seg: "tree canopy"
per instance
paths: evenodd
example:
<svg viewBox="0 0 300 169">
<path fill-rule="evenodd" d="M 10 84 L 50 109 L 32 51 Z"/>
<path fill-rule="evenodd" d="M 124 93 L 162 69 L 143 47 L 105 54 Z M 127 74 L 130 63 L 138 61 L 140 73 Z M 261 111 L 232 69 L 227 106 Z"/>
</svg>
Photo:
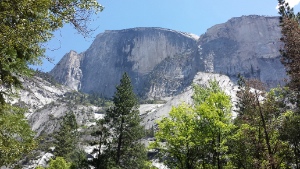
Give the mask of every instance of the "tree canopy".
<svg viewBox="0 0 300 169">
<path fill-rule="evenodd" d="M 10 89 L 11 85 L 16 87 L 21 86 L 19 79 L 18 79 L 20 75 L 28 75 L 30 72 L 27 64 L 36 64 L 40 63 L 45 51 L 41 44 L 51 39 L 53 31 L 54 31 L 62 27 L 66 23 L 71 23 L 82 35 L 87 35 L 89 31 L 87 25 L 88 22 L 92 14 L 103 10 L 103 7 L 95 0 L 2 0 L 0 3 L 0 52 L 0 85 Z M 3 88 L 0 92 L 0 102 L 4 102 L 3 94 L 7 94 Z"/>
<path fill-rule="evenodd" d="M 11 94 L 14 88 L 22 87 L 20 77 L 29 75 L 33 72 L 29 68 L 29 64 L 36 64 L 41 63 L 45 50 L 41 45 L 51 39 L 53 31 L 62 27 L 67 23 L 71 23 L 78 32 L 85 36 L 90 32 L 87 25 L 93 14 L 102 11 L 103 7 L 95 0 L 1 0 L 0 3 L 0 84 L 0 146 L 0 166 L 4 165 L 9 166 L 23 155 L 33 149 L 35 143 L 33 139 L 34 135 L 20 108 L 11 106 L 7 104 L 5 98 Z"/>
<path fill-rule="evenodd" d="M 99 121 L 98 124 L 101 130 L 97 133 L 100 138 L 99 141 L 98 157 L 95 161 L 94 167 L 99 168 L 144 168 L 146 165 L 146 151 L 145 146 L 141 143 L 140 139 L 142 139 L 144 135 L 144 129 L 140 124 L 141 120 L 139 114 L 139 109 L 138 111 L 139 104 L 137 98 L 134 93 L 130 78 L 125 72 L 120 80 L 120 84 L 116 87 L 116 91 L 113 97 L 113 106 L 107 110 L 104 119 Z M 106 149 L 104 152 L 100 152 L 101 146 L 106 147 Z"/>
<path fill-rule="evenodd" d="M 0 105 L 0 166 L 8 166 L 13 163 L 17 160 L 21 158 L 24 153 L 28 153 L 35 147 L 36 143 L 34 139 L 34 132 L 32 132 L 28 123 L 23 114 L 24 110 L 6 104 L 4 105 Z"/>
<path fill-rule="evenodd" d="M 177 107 L 173 107 L 169 115 L 171 117 L 165 118 L 158 122 L 158 130 L 155 134 L 156 141 L 151 144 L 151 148 L 155 148 L 159 149 L 159 153 L 166 159 L 165 162 L 169 168 L 190 169 L 201 168 L 211 168 L 215 166 L 222 169 L 226 164 L 226 157 L 225 155 L 228 150 L 227 144 L 227 138 L 233 126 L 231 122 L 231 104 L 230 97 L 228 96 L 221 90 L 216 81 L 211 81 L 208 86 L 194 86 L 194 96 L 193 94 L 194 106 L 183 104 Z"/>
<path fill-rule="evenodd" d="M 279 14 L 281 15 L 280 19 L 280 23 L 282 36 L 280 40 L 284 43 L 284 45 L 280 50 L 282 57 L 281 56 L 281 61 L 285 67 L 286 71 L 290 78 L 289 84 L 288 86 L 293 90 L 298 93 L 300 92 L 300 47 L 299 49 L 300 43 L 300 31 L 299 22 L 300 14 L 294 14 L 293 8 L 290 8 L 288 4 L 283 0 L 279 0 Z M 300 96 L 298 96 L 298 99 L 300 99 Z"/>
</svg>

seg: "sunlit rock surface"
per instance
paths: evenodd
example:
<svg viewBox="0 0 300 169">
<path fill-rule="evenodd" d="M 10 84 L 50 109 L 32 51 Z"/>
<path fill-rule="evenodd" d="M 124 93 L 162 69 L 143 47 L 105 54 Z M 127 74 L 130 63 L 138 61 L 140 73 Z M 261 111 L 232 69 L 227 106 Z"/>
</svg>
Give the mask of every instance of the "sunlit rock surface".
<svg viewBox="0 0 300 169">
<path fill-rule="evenodd" d="M 65 55 L 62 59 L 50 73 L 60 82 L 68 86 L 73 89 L 82 91 L 88 93 L 96 93 L 109 98 L 114 94 L 115 88 L 124 72 L 127 72 L 131 78 L 135 91 L 141 98 L 150 98 L 154 99 L 174 96 L 181 93 L 185 88 L 191 84 L 194 77 L 198 72 L 211 72 L 224 74 L 229 76 L 232 81 L 236 82 L 238 73 L 247 78 L 257 78 L 266 83 L 270 88 L 282 83 L 286 76 L 284 68 L 280 62 L 279 56 L 280 40 L 279 17 L 268 17 L 252 15 L 233 18 L 225 23 L 216 25 L 208 29 L 207 32 L 199 37 L 189 33 L 185 33 L 168 29 L 158 28 L 134 28 L 130 29 L 106 31 L 98 35 L 92 44 L 85 52 L 78 54 L 73 51 Z"/>
</svg>

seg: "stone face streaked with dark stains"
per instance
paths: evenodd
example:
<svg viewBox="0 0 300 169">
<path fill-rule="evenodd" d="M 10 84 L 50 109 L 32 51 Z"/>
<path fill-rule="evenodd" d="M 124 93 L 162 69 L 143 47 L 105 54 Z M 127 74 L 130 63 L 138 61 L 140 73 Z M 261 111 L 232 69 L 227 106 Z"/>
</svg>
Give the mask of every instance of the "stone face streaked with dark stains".
<svg viewBox="0 0 300 169">
<path fill-rule="evenodd" d="M 183 89 L 190 85 L 197 72 L 210 72 L 219 73 L 227 75 L 235 82 L 239 73 L 248 78 L 258 78 L 272 87 L 276 86 L 283 81 L 286 76 L 284 68 L 280 62 L 280 56 L 279 52 L 280 44 L 280 30 L 278 17 L 254 16 L 244 16 L 231 19 L 225 23 L 216 25 L 209 29 L 200 38 L 194 35 L 168 29 L 158 28 L 136 28 L 110 31 L 106 31 L 98 35 L 90 47 L 85 52 L 78 54 L 73 51 L 65 55 L 59 63 L 50 73 L 60 82 L 74 89 L 89 93 L 96 93 L 109 98 L 114 94 L 116 84 L 118 84 L 122 74 L 126 71 L 131 78 L 135 91 L 140 97 L 149 98 L 158 98 L 172 96 L 181 93 Z"/>
<path fill-rule="evenodd" d="M 201 36 L 198 42 L 198 46 L 200 47 L 201 58 L 206 62 L 205 70 L 228 75 L 231 79 L 235 81 L 238 73 L 247 78 L 257 78 L 268 84 L 269 87 L 275 87 L 279 84 L 283 84 L 283 81 L 286 76 L 285 70 L 283 66 L 280 62 L 280 55 L 279 50 L 282 45 L 280 41 L 281 36 L 278 17 L 267 17 L 252 15 L 254 16 L 244 16 L 230 19 L 227 23 L 217 25 L 207 30 L 205 34 Z"/>
<path fill-rule="evenodd" d="M 131 78 L 134 89 L 140 96 L 143 95 L 151 97 L 159 97 L 168 95 L 173 91 L 179 91 L 182 87 L 181 83 L 189 76 L 191 82 L 197 72 L 193 70 L 197 67 L 193 58 L 197 56 L 197 36 L 162 28 L 135 28 L 117 31 L 107 31 L 98 35 L 90 47 L 85 52 L 75 55 L 73 51 L 65 56 L 50 73 L 60 82 L 77 90 L 89 93 L 97 93 L 110 98 L 114 93 L 116 84 L 118 84 L 122 74 L 126 71 Z M 148 92 L 155 90 L 152 94 Z M 71 61 L 72 58 L 78 61 Z M 80 66 L 75 64 L 80 62 Z M 167 69 L 172 69 L 170 73 Z M 192 64 L 195 68 L 191 68 Z"/>
</svg>

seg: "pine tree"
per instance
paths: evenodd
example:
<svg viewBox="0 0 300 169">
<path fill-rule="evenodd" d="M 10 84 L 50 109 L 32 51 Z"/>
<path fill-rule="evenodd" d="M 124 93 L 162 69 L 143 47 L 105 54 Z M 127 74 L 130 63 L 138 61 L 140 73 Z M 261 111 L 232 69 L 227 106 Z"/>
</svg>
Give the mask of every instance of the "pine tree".
<svg viewBox="0 0 300 169">
<path fill-rule="evenodd" d="M 300 14 L 295 14 L 292 8 L 283 0 L 278 0 L 280 8 L 279 7 L 280 21 L 281 31 L 282 35 L 281 40 L 284 44 L 283 48 L 280 50 L 282 57 L 282 62 L 286 68 L 287 74 L 289 75 L 290 79 L 288 86 L 292 92 L 286 100 L 287 103 L 295 103 L 296 106 L 292 106 L 292 110 L 288 111 L 285 116 L 282 127 L 280 131 L 281 139 L 288 142 L 290 147 L 292 151 L 291 163 L 293 163 L 297 169 L 300 168 L 300 135 L 298 134 L 300 129 L 300 121 L 299 123 L 300 115 L 300 54 L 300 28 L 299 23 Z"/>
<path fill-rule="evenodd" d="M 267 93 L 264 90 L 263 84 L 257 80 L 251 80 L 245 81 L 242 77 L 239 81 L 239 90 L 237 94 L 238 98 L 239 98 L 237 106 L 237 116 L 235 119 L 235 123 L 237 127 L 233 133 L 233 135 L 229 142 L 230 148 L 230 157 L 232 164 L 239 168 L 271 168 L 273 169 L 287 165 L 286 158 L 290 151 L 286 143 L 279 139 L 279 128 L 281 128 L 283 109 L 281 109 L 282 95 L 283 91 L 279 89 L 273 89 Z"/>
<path fill-rule="evenodd" d="M 74 113 L 70 112 L 72 113 L 67 113 L 63 118 L 62 123 L 61 121 L 61 126 L 58 132 L 56 132 L 54 136 L 55 142 L 54 141 L 55 149 L 55 156 L 64 157 L 67 161 L 71 162 L 72 161 L 71 158 L 72 153 L 75 152 L 76 148 L 77 138 L 77 124 L 76 119 Z"/>
<path fill-rule="evenodd" d="M 102 154 L 97 160 L 102 160 L 101 158 L 106 158 L 107 168 L 144 168 L 146 158 L 146 154 L 145 147 L 140 141 L 144 134 L 144 129 L 140 124 L 141 120 L 139 114 L 138 105 L 139 107 L 138 101 L 133 91 L 130 79 L 126 73 L 124 73 L 121 80 L 120 79 L 120 84 L 116 87 L 116 91 L 113 100 L 114 105 L 110 108 L 108 110 L 101 125 L 102 129 L 100 136 L 101 143 L 104 143 L 106 148 L 105 155 L 109 154 L 109 157 Z M 106 135 L 106 140 L 103 140 L 102 136 Z M 102 133 L 106 131 L 107 133 Z"/>
<path fill-rule="evenodd" d="M 281 15 L 280 19 L 280 23 L 282 36 L 280 40 L 284 43 L 283 47 L 280 51 L 282 56 L 281 59 L 282 64 L 285 66 L 287 74 L 289 75 L 290 79 L 288 86 L 295 92 L 297 93 L 297 98 L 299 103 L 300 95 L 300 47 L 299 49 L 300 43 L 300 29 L 299 22 L 300 14 L 295 15 L 293 10 L 294 9 L 289 7 L 288 3 L 287 2 L 286 4 L 284 0 L 279 0 L 279 14 Z"/>
</svg>

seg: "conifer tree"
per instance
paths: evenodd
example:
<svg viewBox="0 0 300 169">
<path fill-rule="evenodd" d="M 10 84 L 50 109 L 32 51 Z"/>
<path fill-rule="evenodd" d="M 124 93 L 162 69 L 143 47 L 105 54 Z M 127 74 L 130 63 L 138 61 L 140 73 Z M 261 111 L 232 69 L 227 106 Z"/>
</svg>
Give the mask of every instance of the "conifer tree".
<svg viewBox="0 0 300 169">
<path fill-rule="evenodd" d="M 242 78 L 239 79 L 239 90 L 237 94 L 238 98 L 239 98 L 237 106 L 237 116 L 235 119 L 235 124 L 237 127 L 232 136 L 229 142 L 230 150 L 230 158 L 234 166 L 241 168 L 270 168 L 274 169 L 279 167 L 283 167 L 289 165 L 286 161 L 288 155 L 290 151 L 286 143 L 279 138 L 279 129 L 281 128 L 283 109 L 280 108 L 282 99 L 282 91 L 278 89 L 273 89 L 267 93 L 264 90 L 263 84 L 259 81 L 255 80 L 250 80 L 246 81 Z"/>
<path fill-rule="evenodd" d="M 300 54 L 300 29 L 299 22 L 300 14 L 295 14 L 292 8 L 283 0 L 278 0 L 279 4 L 279 14 L 281 15 L 280 20 L 281 31 L 282 35 L 281 40 L 284 44 L 283 48 L 280 50 L 282 57 L 282 62 L 286 68 L 287 74 L 289 75 L 290 79 L 288 86 L 291 91 L 289 95 L 290 96 L 286 98 L 286 102 L 292 105 L 292 109 L 288 111 L 283 119 L 283 123 L 282 127 L 280 131 L 280 135 L 281 139 L 288 142 L 291 149 L 293 153 L 289 162 L 293 163 L 297 169 L 300 168 L 300 135 L 298 134 L 300 129 L 300 121 L 299 123 L 300 115 Z M 290 107 L 289 105 L 285 107 Z"/>
<path fill-rule="evenodd" d="M 106 151 L 105 150 L 106 155 L 109 154 L 108 156 L 99 156 L 98 160 L 102 160 L 100 158 L 105 158 L 107 164 L 106 168 L 144 168 L 146 163 L 146 155 L 145 146 L 139 141 L 144 135 L 144 130 L 140 123 L 141 121 L 138 108 L 139 106 L 138 101 L 133 91 L 130 79 L 126 73 L 124 73 L 121 80 L 120 79 L 120 84 L 116 87 L 116 91 L 113 100 L 114 105 L 110 108 L 108 110 L 101 125 L 103 131 L 100 133 L 101 143 L 105 143 Z M 105 140 L 103 140 L 102 136 L 105 136 Z M 105 133 L 102 132 L 109 132 Z"/>
<path fill-rule="evenodd" d="M 68 113 L 63 117 L 59 131 L 55 133 L 54 137 L 55 141 L 54 143 L 55 149 L 55 156 L 64 157 L 67 161 L 71 162 L 72 161 L 71 158 L 72 153 L 74 153 L 76 149 L 77 139 L 77 124 L 76 119 L 74 113 L 70 112 L 71 113 Z"/>
<path fill-rule="evenodd" d="M 282 56 L 281 59 L 282 64 L 285 66 L 287 74 L 289 75 L 290 79 L 288 86 L 295 92 L 296 92 L 298 101 L 299 103 L 300 95 L 300 47 L 299 49 L 300 43 L 300 33 L 299 20 L 300 14 L 295 15 L 293 10 L 294 9 L 289 7 L 288 3 L 287 3 L 283 0 L 279 0 L 279 14 L 281 15 L 280 19 L 280 23 L 282 36 L 280 40 L 284 43 L 284 45 L 280 50 Z"/>
</svg>

